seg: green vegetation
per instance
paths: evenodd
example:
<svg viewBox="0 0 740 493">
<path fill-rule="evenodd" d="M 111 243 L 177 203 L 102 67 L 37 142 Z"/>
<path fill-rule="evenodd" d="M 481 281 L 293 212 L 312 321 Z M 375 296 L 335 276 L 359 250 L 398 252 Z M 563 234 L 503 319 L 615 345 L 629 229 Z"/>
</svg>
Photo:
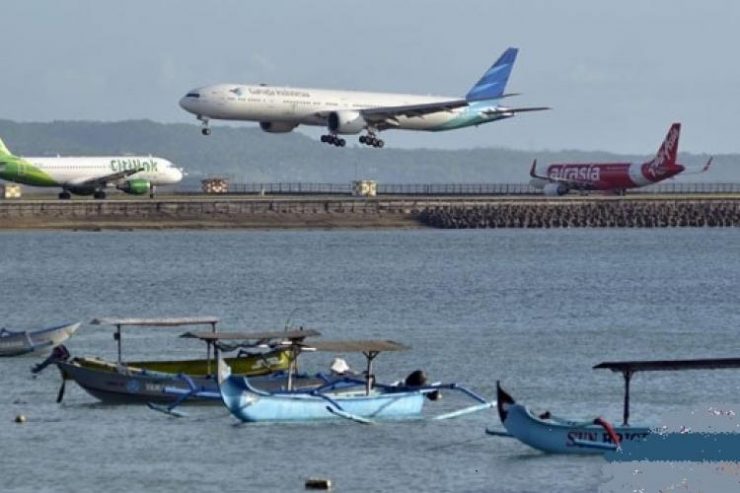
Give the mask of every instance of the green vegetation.
<svg viewBox="0 0 740 493">
<path fill-rule="evenodd" d="M 189 181 L 196 181 L 205 176 L 225 176 L 240 182 L 304 182 L 345 183 L 357 178 L 369 178 L 386 183 L 521 183 L 529 181 L 528 172 L 534 157 L 541 163 L 572 161 L 629 161 L 646 159 L 648 155 L 621 156 L 607 153 L 578 151 L 540 152 L 523 151 L 501 148 L 481 148 L 465 150 L 408 149 L 392 149 L 392 132 L 388 133 L 391 146 L 381 150 L 358 147 L 339 149 L 322 144 L 300 133 L 273 135 L 264 133 L 252 124 L 236 127 L 216 126 L 211 137 L 203 137 L 195 124 L 163 124 L 145 120 L 114 122 L 58 121 L 46 123 L 21 123 L 0 119 L 0 136 L 15 155 L 88 155 L 151 154 L 169 159 L 186 169 Z M 716 155 L 711 172 L 694 179 L 715 182 L 738 181 L 740 155 Z M 707 156 L 682 154 L 680 162 L 698 168 L 706 162 Z M 434 134 L 428 137 L 433 142 Z"/>
</svg>

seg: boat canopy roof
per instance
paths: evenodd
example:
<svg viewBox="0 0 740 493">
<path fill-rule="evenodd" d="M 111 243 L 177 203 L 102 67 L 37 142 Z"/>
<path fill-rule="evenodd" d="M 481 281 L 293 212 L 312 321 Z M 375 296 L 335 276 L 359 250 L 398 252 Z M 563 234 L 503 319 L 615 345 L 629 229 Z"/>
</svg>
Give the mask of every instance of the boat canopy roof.
<svg viewBox="0 0 740 493">
<path fill-rule="evenodd" d="M 310 344 L 304 344 L 304 349 L 314 349 L 318 351 L 333 352 L 364 352 L 362 353 L 393 351 L 405 351 L 410 349 L 410 347 L 394 341 L 388 340 L 350 340 L 346 341 L 317 341 Z"/>
<path fill-rule="evenodd" d="M 90 323 L 93 325 L 132 326 L 169 327 L 187 325 L 198 325 L 217 324 L 220 318 L 204 316 L 202 317 L 176 317 L 154 318 L 98 318 L 93 319 Z"/>
<path fill-rule="evenodd" d="M 258 340 L 262 341 L 271 340 L 299 340 L 308 337 L 315 337 L 320 335 L 320 332 L 312 329 L 304 329 L 300 330 L 288 330 L 253 332 L 236 332 L 230 331 L 208 332 L 186 332 L 179 337 L 188 338 L 196 338 L 208 342 L 223 340 Z"/>
<path fill-rule="evenodd" d="M 740 358 L 713 358 L 711 359 L 666 360 L 643 361 L 603 362 L 593 367 L 593 369 L 608 369 L 615 372 L 630 373 L 641 371 L 670 371 L 693 370 L 737 369 L 740 369 Z"/>
</svg>

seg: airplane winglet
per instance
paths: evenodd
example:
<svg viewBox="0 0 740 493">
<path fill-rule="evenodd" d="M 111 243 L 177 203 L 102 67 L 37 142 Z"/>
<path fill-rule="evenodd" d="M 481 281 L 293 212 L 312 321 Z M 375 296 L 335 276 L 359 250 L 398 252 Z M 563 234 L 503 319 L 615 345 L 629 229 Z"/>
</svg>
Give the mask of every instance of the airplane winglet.
<svg viewBox="0 0 740 493">
<path fill-rule="evenodd" d="M 712 163 L 713 157 L 710 157 L 709 159 L 700 172 L 702 173 L 708 171 L 708 170 Z"/>
<path fill-rule="evenodd" d="M 538 176 L 536 174 L 536 167 L 537 161 L 538 160 L 534 159 L 530 171 L 530 176 L 533 178 L 538 178 Z"/>
<path fill-rule="evenodd" d="M 538 175 L 536 172 L 537 159 L 534 159 L 530 170 L 530 176 L 537 179 L 544 180 L 548 181 L 548 182 L 552 181 L 548 176 L 544 175 Z"/>
</svg>

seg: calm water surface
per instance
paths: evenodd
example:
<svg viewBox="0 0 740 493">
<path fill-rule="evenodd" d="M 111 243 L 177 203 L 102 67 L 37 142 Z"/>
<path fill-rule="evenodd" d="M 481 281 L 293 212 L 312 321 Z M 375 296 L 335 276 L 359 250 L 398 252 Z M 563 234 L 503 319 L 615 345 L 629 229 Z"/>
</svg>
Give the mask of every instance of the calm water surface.
<svg viewBox="0 0 740 493">
<path fill-rule="evenodd" d="M 590 370 L 600 361 L 637 358 L 727 357 L 740 355 L 738 295 L 740 291 L 740 230 L 676 229 L 672 230 L 183 232 L 0 233 L 0 298 L 5 306 L 3 324 L 9 328 L 28 328 L 101 316 L 218 315 L 223 329 L 271 329 L 283 327 L 286 320 L 320 329 L 326 339 L 391 338 L 414 347 L 408 354 L 382 354 L 377 362 L 379 379 L 394 380 L 422 367 L 433 380 L 458 381 L 492 398 L 497 378 L 522 402 L 566 416 L 620 418 L 622 383 L 619 376 Z M 596 492 L 601 481 L 601 459 L 542 455 L 512 440 L 484 436 L 484 427 L 499 425 L 494 410 L 447 422 L 410 422 L 365 426 L 347 422 L 281 425 L 240 425 L 220 406 L 189 407 L 189 418 L 173 419 L 139 406 L 103 406 L 70 381 L 62 406 L 54 403 L 60 377 L 53 367 L 34 379 L 27 370 L 38 359 L 26 357 L 0 360 L 0 448 L 3 491 L 303 491 L 305 477 L 330 477 L 339 491 Z M 633 422 L 654 422 L 666 413 L 705 401 L 740 403 L 738 373 L 718 371 L 638 376 L 633 381 Z M 136 359 L 182 357 L 203 353 L 201 346 L 177 338 L 178 329 L 131 329 L 124 334 L 124 354 Z M 115 358 L 111 329 L 85 325 L 67 345 L 73 354 Z M 311 354 L 303 362 L 307 370 L 326 369 L 334 355 Z M 459 402 L 450 397 L 427 405 L 427 411 L 448 410 Z M 11 422 L 18 413 L 30 418 L 24 426 Z"/>
</svg>

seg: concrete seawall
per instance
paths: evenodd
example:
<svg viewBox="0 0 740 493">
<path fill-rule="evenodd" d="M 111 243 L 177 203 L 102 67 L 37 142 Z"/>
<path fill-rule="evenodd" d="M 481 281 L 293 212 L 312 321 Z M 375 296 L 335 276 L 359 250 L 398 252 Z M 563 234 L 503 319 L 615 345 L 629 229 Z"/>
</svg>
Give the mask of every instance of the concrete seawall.
<svg viewBox="0 0 740 493">
<path fill-rule="evenodd" d="M 40 200 L 0 201 L 0 228 L 11 229 L 104 229 L 225 228 L 305 228 L 362 227 L 419 227 L 418 216 L 420 209 L 414 207 L 414 201 L 354 200 L 347 198 L 274 198 L 234 196 L 197 196 L 188 197 L 130 200 L 126 199 L 101 201 L 82 199 L 68 201 Z"/>
<path fill-rule="evenodd" d="M 420 216 L 420 222 L 433 227 L 448 229 L 489 228 L 560 228 L 589 227 L 593 228 L 614 227 L 642 228 L 665 227 L 721 227 L 740 226 L 740 199 L 679 199 L 667 198 L 656 200 L 611 200 L 551 201 L 539 203 L 497 203 L 467 206 L 442 206 L 425 209 Z"/>
<path fill-rule="evenodd" d="M 512 228 L 736 226 L 740 225 L 740 196 L 668 196 L 619 198 L 615 197 L 522 198 L 500 197 L 435 197 L 354 199 L 347 197 L 307 197 L 199 196 L 99 201 L 83 199 L 69 201 L 49 200 L 14 200 L 0 201 L 0 229 L 93 229 L 238 228 L 407 228 L 421 227 L 450 228 Z"/>
</svg>

